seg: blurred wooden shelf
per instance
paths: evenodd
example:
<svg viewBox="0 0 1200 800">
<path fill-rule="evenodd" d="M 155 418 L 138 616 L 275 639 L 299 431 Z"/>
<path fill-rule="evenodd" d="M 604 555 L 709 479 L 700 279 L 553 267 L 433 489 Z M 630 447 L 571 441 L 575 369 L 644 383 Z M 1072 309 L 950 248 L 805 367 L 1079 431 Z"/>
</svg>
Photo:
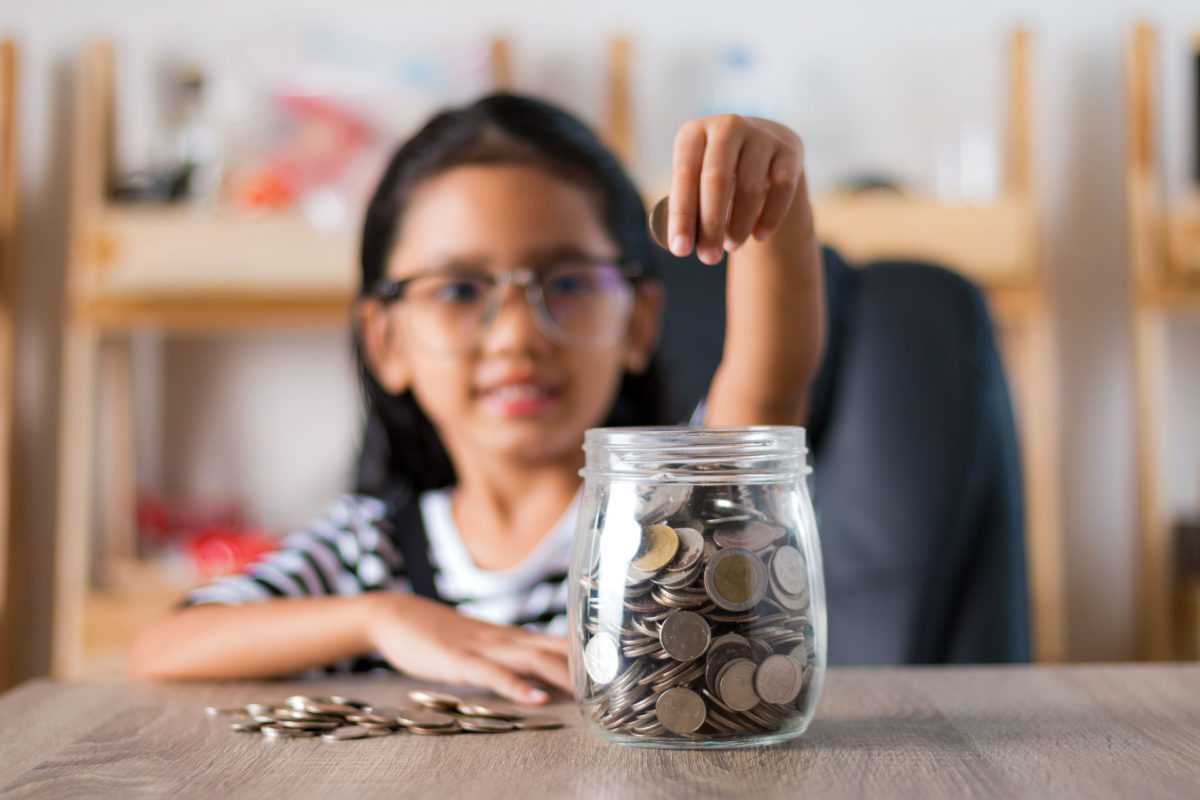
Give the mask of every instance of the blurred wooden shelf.
<svg viewBox="0 0 1200 800">
<path fill-rule="evenodd" d="M 1133 394 L 1138 518 L 1140 651 L 1143 658 L 1159 660 L 1178 658 L 1181 652 L 1176 623 L 1177 606 L 1173 601 L 1176 579 L 1171 528 L 1165 514 L 1160 460 L 1170 428 L 1167 417 L 1169 321 L 1177 315 L 1200 315 L 1200 187 L 1194 187 L 1189 195 L 1170 201 L 1164 196 L 1159 158 L 1158 77 L 1159 50 L 1156 31 L 1147 24 L 1140 24 L 1132 31 L 1125 57 L 1125 195 L 1128 241 L 1130 328 L 1134 382 Z M 1200 37 L 1193 46 L 1200 52 Z"/>
<path fill-rule="evenodd" d="M 1038 281 L 1038 262 L 1037 212 L 1029 196 L 1003 196 L 987 206 L 948 206 L 933 199 L 881 192 L 868 193 L 824 197 L 815 204 L 815 218 L 822 238 L 851 260 L 866 261 L 884 254 L 896 258 L 914 258 L 950 265 L 985 286 L 1021 285 Z"/>
<path fill-rule="evenodd" d="M 183 206 L 151 207 L 106 204 L 100 207 L 81 233 L 88 252 L 83 255 L 90 267 L 73 290 L 94 299 L 112 301 L 203 297 L 275 299 L 329 297 L 347 299 L 354 281 L 358 233 L 352 230 L 320 231 L 300 215 L 278 214 L 249 218 L 197 210 Z"/>
<path fill-rule="evenodd" d="M 71 315 L 108 332 L 150 326 L 169 332 L 192 330 L 207 331 L 278 326 L 347 325 L 354 290 L 357 234 L 350 230 L 320 231 L 301 216 L 280 214 L 253 218 L 230 216 L 183 207 L 150 207 L 104 204 L 97 209 L 80 233 L 81 266 L 71 287 Z"/>
<path fill-rule="evenodd" d="M 1171 276 L 1185 288 L 1194 291 L 1200 291 L 1200 187 L 1166 210 L 1166 268 Z"/>
</svg>

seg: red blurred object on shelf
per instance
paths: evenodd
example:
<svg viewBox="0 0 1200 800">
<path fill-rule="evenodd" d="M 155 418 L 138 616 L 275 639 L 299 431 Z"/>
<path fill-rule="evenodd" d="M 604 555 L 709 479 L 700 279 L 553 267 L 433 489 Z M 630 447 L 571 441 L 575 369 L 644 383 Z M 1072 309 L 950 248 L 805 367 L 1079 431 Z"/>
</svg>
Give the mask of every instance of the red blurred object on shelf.
<svg viewBox="0 0 1200 800">
<path fill-rule="evenodd" d="M 231 182 L 235 204 L 247 211 L 282 211 L 296 208 L 306 192 L 314 188 L 335 186 L 362 153 L 372 134 L 370 125 L 347 108 L 328 98 L 280 95 L 276 99 L 277 107 L 290 123 L 290 135 L 265 157 L 259 165 Z"/>
<path fill-rule="evenodd" d="M 243 504 L 235 501 L 216 503 L 173 503 L 154 493 L 144 492 L 139 496 L 137 514 L 141 542 L 150 550 L 176 548 L 186 556 L 204 580 L 239 571 L 278 547 L 278 536 L 247 522 Z"/>
<path fill-rule="evenodd" d="M 191 533 L 186 545 L 186 552 L 203 577 L 209 579 L 242 571 L 247 566 L 261 559 L 263 555 L 277 549 L 278 541 L 271 532 L 250 528 L 211 528 Z"/>
</svg>

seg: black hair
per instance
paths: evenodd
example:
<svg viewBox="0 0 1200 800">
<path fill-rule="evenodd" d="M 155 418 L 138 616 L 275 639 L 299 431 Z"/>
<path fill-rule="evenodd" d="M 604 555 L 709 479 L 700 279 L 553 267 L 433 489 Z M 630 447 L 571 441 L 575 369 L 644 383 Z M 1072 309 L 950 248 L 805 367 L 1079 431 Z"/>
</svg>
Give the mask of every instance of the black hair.
<svg viewBox="0 0 1200 800">
<path fill-rule="evenodd" d="M 394 153 L 367 208 L 362 234 L 360 298 L 368 295 L 384 274 L 409 200 L 419 184 L 455 166 L 485 163 L 527 163 L 549 167 L 556 175 L 580 185 L 596 197 L 604 225 L 625 256 L 643 265 L 645 279 L 655 280 L 645 210 L 640 195 L 615 156 L 586 125 L 562 109 L 530 97 L 503 93 L 486 96 L 470 105 L 440 112 Z M 366 361 L 356 325 L 355 360 L 365 407 L 365 423 L 356 479 L 356 491 L 381 497 L 440 488 L 455 483 L 454 467 L 435 428 L 409 390 L 397 395 L 388 392 L 375 378 Z M 638 374 L 625 373 L 605 426 L 664 424 L 665 411 L 657 358 L 651 358 L 647 368 Z"/>
</svg>

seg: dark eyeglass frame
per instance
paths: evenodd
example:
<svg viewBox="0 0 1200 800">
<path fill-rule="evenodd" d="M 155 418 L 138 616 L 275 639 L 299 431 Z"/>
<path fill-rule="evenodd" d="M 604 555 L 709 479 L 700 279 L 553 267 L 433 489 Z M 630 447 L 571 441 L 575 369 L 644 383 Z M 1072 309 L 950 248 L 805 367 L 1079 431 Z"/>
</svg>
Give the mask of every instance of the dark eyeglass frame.
<svg viewBox="0 0 1200 800">
<path fill-rule="evenodd" d="M 482 270 L 460 269 L 423 271 L 398 280 L 383 277 L 374 284 L 368 294 L 386 305 L 403 299 L 405 290 L 412 282 L 427 277 L 456 277 L 480 279 L 489 284 L 493 290 L 512 284 L 528 291 L 531 286 L 540 284 L 542 277 L 558 268 L 569 266 L 615 266 L 632 285 L 636 286 L 639 281 L 647 276 L 641 262 L 627 258 L 604 258 L 583 256 L 560 259 L 538 268 L 522 267 L 496 275 Z"/>
<path fill-rule="evenodd" d="M 538 326 L 547 337 L 564 345 L 584 348 L 604 344 L 603 338 L 592 341 L 573 340 L 555 323 L 546 303 L 542 282 L 545 277 L 553 275 L 556 270 L 582 266 L 615 266 L 635 292 L 640 281 L 647 277 L 644 266 L 636 260 L 622 257 L 614 258 L 603 258 L 588 256 L 572 256 L 554 260 L 538 268 L 521 267 L 499 274 L 494 274 L 481 270 L 465 269 L 431 270 L 419 273 L 397 280 L 386 278 L 376 282 L 368 296 L 375 298 L 386 306 L 390 306 L 404 299 L 405 289 L 415 281 L 426 277 L 477 279 L 488 285 L 489 306 L 476 333 L 476 337 L 482 337 L 493 321 L 502 303 L 501 292 L 509 284 L 522 288 Z M 477 338 L 474 344 L 450 347 L 446 352 L 466 352 L 479 343 Z"/>
</svg>

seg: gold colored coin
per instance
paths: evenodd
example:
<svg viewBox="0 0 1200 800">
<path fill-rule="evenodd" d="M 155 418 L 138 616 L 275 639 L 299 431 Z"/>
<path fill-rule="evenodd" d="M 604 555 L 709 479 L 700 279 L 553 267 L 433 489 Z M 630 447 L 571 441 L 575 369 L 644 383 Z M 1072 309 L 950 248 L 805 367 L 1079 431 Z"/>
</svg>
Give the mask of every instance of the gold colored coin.
<svg viewBox="0 0 1200 800">
<path fill-rule="evenodd" d="M 652 237 L 659 246 L 669 250 L 668 239 L 669 197 L 664 197 L 655 204 L 650 215 L 649 224 Z"/>
<path fill-rule="evenodd" d="M 740 558 L 730 558 L 725 560 L 716 567 L 715 574 L 715 584 L 718 592 L 725 598 L 734 603 L 740 603 L 752 595 L 756 585 L 756 576 L 748 561 Z"/>
<path fill-rule="evenodd" d="M 679 548 L 679 538 L 674 529 L 664 524 L 656 524 L 646 528 L 643 533 L 641 545 L 632 563 L 633 568 L 644 572 L 655 573 L 671 562 Z"/>
<path fill-rule="evenodd" d="M 706 567 L 704 579 L 705 588 L 710 598 L 719 606 L 729 611 L 745 611 L 754 607 L 764 597 L 768 587 L 767 570 L 760 558 L 746 548 L 730 548 L 720 549 Z"/>
</svg>

